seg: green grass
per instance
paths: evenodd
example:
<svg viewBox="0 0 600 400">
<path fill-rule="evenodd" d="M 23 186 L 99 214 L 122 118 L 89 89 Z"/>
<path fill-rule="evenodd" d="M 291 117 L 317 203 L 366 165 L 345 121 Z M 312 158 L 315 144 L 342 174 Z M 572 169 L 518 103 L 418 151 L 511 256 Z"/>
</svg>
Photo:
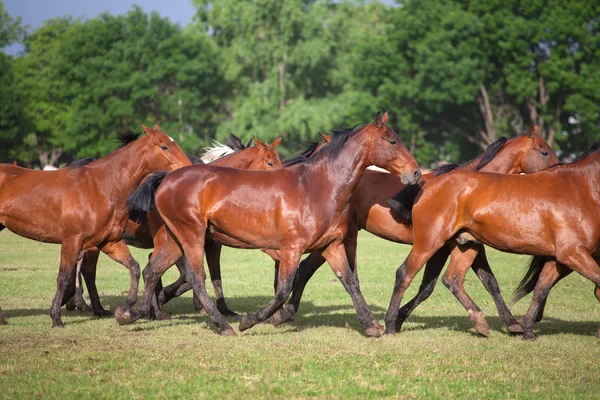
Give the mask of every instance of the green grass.
<svg viewBox="0 0 600 400">
<path fill-rule="evenodd" d="M 398 336 L 376 339 L 364 338 L 348 295 L 327 266 L 318 271 L 308 286 L 301 309 L 294 322 L 278 329 L 266 322 L 233 338 L 219 337 L 206 316 L 195 315 L 189 294 L 168 304 L 165 311 L 173 315 L 172 321 L 141 321 L 129 326 L 118 326 L 113 318 L 98 319 L 84 313 L 63 311 L 64 329 L 50 329 L 49 307 L 54 294 L 60 247 L 21 239 L 7 231 L 0 232 L 0 301 L 9 325 L 0 326 L 0 398 L 111 398 L 186 397 L 279 398 L 320 396 L 330 398 L 398 397 L 543 398 L 597 398 L 600 387 L 600 341 L 594 336 L 600 320 L 600 308 L 592 294 L 593 284 L 574 274 L 563 281 L 551 293 L 544 320 L 537 328 L 538 340 L 534 344 L 506 334 L 492 302 L 476 277 L 469 271 L 466 288 L 486 314 L 492 331 L 489 339 L 477 337 L 463 308 L 440 283 L 433 296 L 414 313 Z M 270 259 L 259 251 L 225 250 L 222 258 L 224 287 L 231 308 L 240 313 L 256 310 L 272 297 L 273 268 Z M 359 271 L 362 291 L 375 316 L 382 322 L 391 293 L 396 267 L 404 260 L 410 247 L 390 243 L 361 232 L 359 243 Z M 124 300 L 129 278 L 125 268 L 102 256 L 98 270 L 98 286 L 103 304 L 112 310 Z M 529 257 L 509 255 L 489 250 L 490 260 L 506 297 L 517 284 Z M 529 297 L 512 308 L 516 315 L 522 315 L 529 303 Z M 147 251 L 133 249 L 135 258 L 143 263 L 147 258 Z M 417 291 L 420 275 L 408 292 L 405 301 Z M 176 278 L 170 270 L 166 282 Z"/>
</svg>

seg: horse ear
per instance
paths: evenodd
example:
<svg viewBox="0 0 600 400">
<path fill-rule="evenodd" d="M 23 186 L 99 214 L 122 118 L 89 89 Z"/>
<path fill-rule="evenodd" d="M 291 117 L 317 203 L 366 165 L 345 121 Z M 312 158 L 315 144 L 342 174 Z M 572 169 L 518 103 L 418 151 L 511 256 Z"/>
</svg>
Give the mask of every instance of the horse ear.
<svg viewBox="0 0 600 400">
<path fill-rule="evenodd" d="M 247 142 L 246 147 L 247 148 L 248 148 L 252 147 L 253 143 L 253 139 L 255 138 L 249 138 L 251 139 Z"/>
<path fill-rule="evenodd" d="M 377 128 L 381 128 L 382 124 L 381 113 L 382 112 L 378 111 L 375 116 L 375 120 L 374 123 Z"/>
<path fill-rule="evenodd" d="M 388 120 L 388 114 L 389 113 L 385 112 L 382 117 L 381 120 L 384 124 L 387 124 Z"/>
<path fill-rule="evenodd" d="M 161 131 L 161 129 L 156 123 L 153 129 L 155 131 L 159 131 L 157 132 Z"/>
<path fill-rule="evenodd" d="M 272 148 L 276 148 L 280 143 L 282 139 L 281 135 L 280 137 L 271 143 L 270 145 Z"/>
<path fill-rule="evenodd" d="M 329 135 L 324 134 L 320 132 L 319 134 L 323 140 L 327 143 L 328 142 L 330 142 L 330 138 L 331 139 Z"/>
<path fill-rule="evenodd" d="M 267 147 L 263 142 L 258 139 L 259 138 L 254 137 L 254 140 L 258 148 L 263 148 L 263 149 Z"/>
<path fill-rule="evenodd" d="M 142 125 L 142 127 L 144 131 L 147 135 L 151 136 L 155 134 L 155 131 L 150 128 L 146 127 L 147 126 Z"/>
<path fill-rule="evenodd" d="M 533 124 L 531 124 L 528 128 L 527 134 L 529 138 L 533 138 L 534 136 L 539 134 L 539 128 L 537 125 Z"/>
</svg>

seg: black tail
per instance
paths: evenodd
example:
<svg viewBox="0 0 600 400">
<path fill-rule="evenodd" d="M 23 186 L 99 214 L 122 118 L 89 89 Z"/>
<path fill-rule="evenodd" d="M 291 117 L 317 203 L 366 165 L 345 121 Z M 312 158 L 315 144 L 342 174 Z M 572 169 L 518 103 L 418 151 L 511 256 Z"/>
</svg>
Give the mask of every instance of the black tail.
<svg viewBox="0 0 600 400">
<path fill-rule="evenodd" d="M 151 210 L 156 208 L 155 201 L 155 194 L 162 181 L 167 174 L 167 172 L 162 171 L 156 173 L 150 174 L 138 187 L 134 192 L 129 195 L 128 200 L 130 207 L 130 211 L 129 215 L 131 219 L 139 223 L 144 222 L 146 218 L 146 214 Z"/>
<path fill-rule="evenodd" d="M 533 291 L 536 285 L 544 265 L 546 261 L 545 257 L 538 256 L 534 256 L 531 260 L 529 267 L 521 281 L 515 291 L 514 291 L 511 303 L 514 304 Z"/>
<path fill-rule="evenodd" d="M 408 222 L 411 223 L 412 221 L 412 211 L 417 195 L 421 192 L 422 188 L 423 182 L 419 182 L 418 184 L 405 186 L 403 189 L 392 198 L 387 201 L 390 208 Z"/>
<path fill-rule="evenodd" d="M 424 182 L 419 182 L 418 184 L 406 186 L 391 199 L 390 198 L 387 202 L 391 209 L 408 222 L 412 224 L 412 211 L 416 198 L 421 191 L 424 184 Z M 435 171 L 434 177 L 444 174 L 458 168 L 457 164 L 452 163 L 438 167 Z"/>
</svg>

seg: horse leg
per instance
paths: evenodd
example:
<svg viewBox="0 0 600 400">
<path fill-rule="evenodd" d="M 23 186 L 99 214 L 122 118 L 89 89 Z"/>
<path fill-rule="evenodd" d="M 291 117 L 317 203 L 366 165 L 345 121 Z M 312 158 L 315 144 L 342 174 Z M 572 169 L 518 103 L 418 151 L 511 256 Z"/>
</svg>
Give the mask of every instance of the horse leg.
<svg viewBox="0 0 600 400">
<path fill-rule="evenodd" d="M 385 318 L 386 327 L 385 334 L 392 335 L 396 333 L 396 327 L 398 323 L 399 307 L 404 293 L 411 283 L 414 278 L 429 258 L 443 246 L 446 240 L 435 242 L 427 239 L 424 246 L 413 246 L 407 258 L 401 266 L 396 270 L 396 278 L 392 296 L 390 302 Z"/>
<path fill-rule="evenodd" d="M 140 274 L 140 268 L 138 262 L 134 259 L 124 241 L 120 240 L 116 242 L 110 242 L 104 245 L 100 250 L 115 261 L 125 266 L 129 270 L 130 276 L 130 286 L 125 304 L 129 307 L 136 303 Z"/>
<path fill-rule="evenodd" d="M 212 240 L 207 240 L 204 247 L 208 266 L 216 300 L 217 309 L 224 315 L 229 317 L 238 315 L 238 314 L 230 310 L 226 304 L 223 292 L 221 276 L 220 260 L 222 245 Z"/>
<path fill-rule="evenodd" d="M 90 299 L 92 312 L 99 317 L 113 316 L 113 313 L 104 309 L 101 303 L 96 285 L 96 276 L 97 264 L 100 252 L 97 248 L 93 248 L 84 252 L 82 260 L 80 264 L 81 266 L 81 272 L 85 281 Z"/>
<path fill-rule="evenodd" d="M 403 306 L 401 307 L 396 324 L 395 331 L 399 332 L 405 320 L 411 315 L 415 308 L 428 298 L 432 293 L 442 270 L 449 255 L 449 251 L 446 246 L 440 249 L 427 261 L 422 282 L 419 288 L 419 291 L 416 296 Z"/>
<path fill-rule="evenodd" d="M 500 316 L 505 323 L 509 333 L 523 333 L 523 328 L 510 311 L 503 298 L 497 281 L 491 269 L 486 256 L 484 246 L 480 246 L 480 249 L 471 267 L 493 299 Z"/>
<path fill-rule="evenodd" d="M 300 301 L 307 283 L 318 269 L 322 265 L 326 262 L 325 258 L 318 252 L 313 252 L 300 263 L 293 285 L 292 295 L 286 305 L 280 309 L 276 311 L 273 317 L 273 325 L 278 326 L 287 321 L 298 311 Z"/>
<path fill-rule="evenodd" d="M 340 280 L 346 290 L 350 295 L 359 320 L 364 326 L 364 334 L 369 337 L 380 337 L 383 332 L 383 328 L 375 319 L 361 293 L 359 284 L 353 272 L 350 268 L 345 247 L 342 242 L 334 242 L 327 247 L 323 252 L 323 256 L 327 261 L 335 274 Z"/>
<path fill-rule="evenodd" d="M 180 296 L 184 293 L 192 289 L 192 285 L 188 281 L 188 274 L 186 262 L 184 256 L 175 263 L 180 273 L 180 275 L 175 282 L 163 288 L 158 298 L 158 303 L 161 307 L 172 299 Z"/>
<path fill-rule="evenodd" d="M 76 264 L 83 245 L 83 239 L 80 237 L 71 237 L 63 240 L 61 248 L 61 257 L 59 271 L 57 279 L 57 288 L 55 296 L 52 302 L 50 313 L 53 323 L 52 327 L 64 327 L 61 317 L 60 308 L 63 304 L 63 300 L 66 300 L 71 296 L 65 297 L 66 292 L 70 285 L 74 286 L 73 282 Z"/>
<path fill-rule="evenodd" d="M 570 269 L 563 266 L 561 267 L 557 267 L 560 273 L 558 277 L 551 287 L 553 287 L 561 280 L 572 273 L 574 271 Z M 540 303 L 539 310 L 535 317 L 535 323 L 540 322 L 543 318 L 547 298 Z M 545 262 L 548 263 L 556 263 L 556 261 L 554 260 L 549 260 Z"/>
<path fill-rule="evenodd" d="M 466 292 L 464 288 L 464 280 L 466 273 L 474 261 L 480 248 L 471 247 L 465 250 L 456 246 L 451 252 L 451 260 L 447 270 L 442 279 L 443 284 L 451 291 L 468 313 L 471 321 L 475 323 L 475 328 L 476 332 L 485 337 L 489 337 L 489 326 L 482 311 L 473 300 Z"/>
<path fill-rule="evenodd" d="M 204 222 L 195 222 L 192 224 L 184 226 L 179 225 L 173 228 L 174 233 L 178 239 L 185 254 L 192 276 L 192 284 L 198 298 L 212 321 L 217 327 L 221 336 L 236 336 L 235 332 L 219 311 L 207 292 L 205 284 L 206 275 L 204 267 L 204 249 L 206 229 L 206 221 Z"/>
<path fill-rule="evenodd" d="M 522 320 L 522 324 L 524 331 L 523 336 L 523 340 L 534 341 L 536 340 L 533 330 L 537 317 L 543 312 L 542 307 L 545 306 L 548 294 L 552 287 L 563 277 L 569 274 L 571 270 L 565 266 L 554 261 L 547 261 L 544 266 L 538 278 L 538 280 L 535 286 L 531 304 L 526 314 Z"/>
<path fill-rule="evenodd" d="M 298 269 L 298 265 L 302 253 L 294 248 L 293 250 L 281 251 L 281 257 L 279 260 L 279 265 L 278 278 L 276 286 L 276 292 L 274 298 L 256 313 L 247 313 L 241 320 L 239 326 L 240 331 L 244 331 L 265 320 L 275 313 L 280 306 L 285 302 L 292 290 L 294 279 Z"/>
</svg>

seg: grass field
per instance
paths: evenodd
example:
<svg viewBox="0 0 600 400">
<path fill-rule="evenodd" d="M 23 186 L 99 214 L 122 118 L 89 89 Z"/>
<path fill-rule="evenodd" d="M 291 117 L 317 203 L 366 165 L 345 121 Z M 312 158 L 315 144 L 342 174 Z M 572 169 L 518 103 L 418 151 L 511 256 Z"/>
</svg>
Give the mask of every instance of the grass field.
<svg viewBox="0 0 600 400">
<path fill-rule="evenodd" d="M 9 325 L 0 326 L 0 398 L 178 398 L 182 397 L 283 398 L 325 397 L 330 398 L 398 397 L 403 398 L 440 397 L 503 398 L 598 398 L 600 390 L 600 341 L 594 336 L 600 320 L 600 307 L 592 294 L 593 284 L 574 274 L 559 284 L 551 293 L 544 321 L 537 326 L 538 342 L 526 342 L 505 332 L 491 300 L 473 273 L 469 272 L 466 288 L 488 317 L 492 333 L 488 339 L 477 337 L 463 308 L 440 283 L 432 297 L 415 312 L 398 336 L 370 339 L 363 336 L 348 294 L 327 266 L 319 270 L 305 292 L 305 300 L 294 322 L 279 329 L 265 323 L 231 338 L 219 337 L 207 317 L 194 314 L 190 295 L 175 300 L 165 308 L 174 317 L 169 321 L 141 321 L 129 326 L 118 326 L 113 318 L 98 319 L 84 313 L 63 311 L 64 329 L 50 329 L 49 306 L 54 295 L 60 247 L 22 239 L 5 230 L 0 233 L 0 302 Z M 224 287 L 231 308 L 239 312 L 255 311 L 272 297 L 273 268 L 270 259 L 259 251 L 225 250 L 222 258 Z M 382 323 L 393 285 L 395 270 L 408 253 L 408 247 L 387 242 L 362 232 L 359 242 L 359 270 L 362 292 L 375 315 Z M 129 278 L 125 268 L 102 256 L 98 270 L 98 286 L 103 304 L 112 311 L 124 300 Z M 489 256 L 506 298 L 518 282 L 528 258 L 489 251 Z M 512 308 L 516 315 L 522 315 L 529 303 L 530 296 Z M 132 249 L 140 263 L 147 259 L 147 251 Z M 406 296 L 416 293 L 420 276 Z M 176 278 L 172 270 L 165 281 Z"/>
</svg>

